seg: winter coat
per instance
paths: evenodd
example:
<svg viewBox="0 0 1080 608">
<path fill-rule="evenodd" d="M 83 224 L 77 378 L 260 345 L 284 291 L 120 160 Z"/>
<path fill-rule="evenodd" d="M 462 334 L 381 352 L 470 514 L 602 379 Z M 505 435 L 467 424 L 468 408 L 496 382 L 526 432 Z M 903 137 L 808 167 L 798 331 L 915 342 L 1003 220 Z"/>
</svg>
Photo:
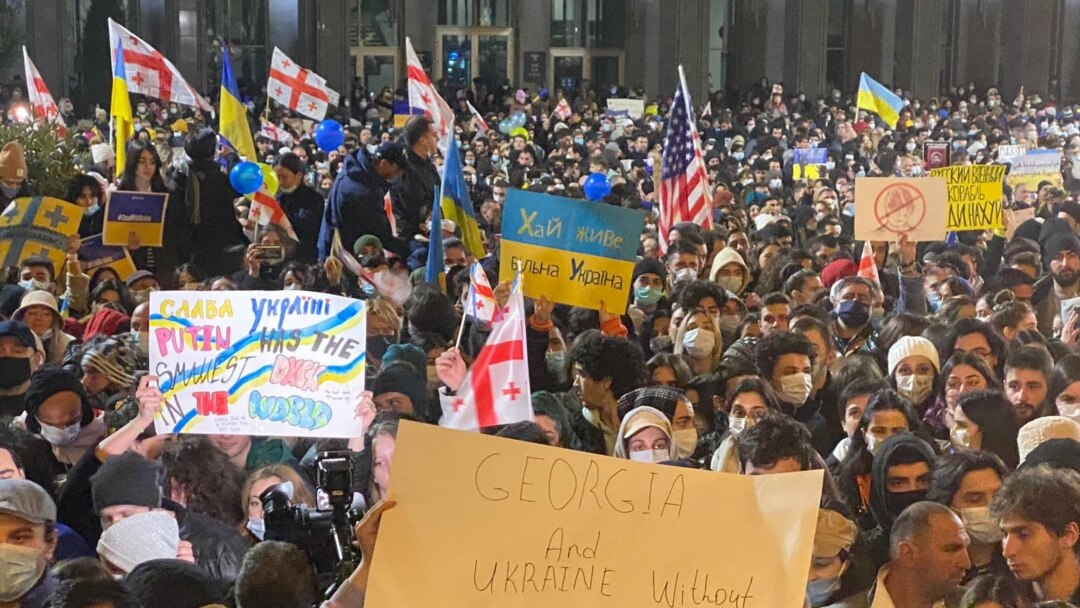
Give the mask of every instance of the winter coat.
<svg viewBox="0 0 1080 608">
<path fill-rule="evenodd" d="M 340 234 L 342 246 L 351 253 L 354 241 L 365 235 L 372 235 L 378 238 L 385 249 L 393 252 L 403 259 L 408 258 L 408 249 L 402 241 L 393 236 L 388 218 L 385 213 L 383 199 L 392 184 L 379 176 L 371 165 L 368 153 L 362 149 L 358 149 L 346 156 L 343 165 L 332 186 L 323 213 L 318 241 L 318 259 L 323 260 L 330 256 L 335 228 Z"/>
<path fill-rule="evenodd" d="M 420 225 L 423 220 L 423 211 L 431 207 L 434 197 L 435 189 L 439 186 L 440 180 L 438 172 L 433 163 L 409 150 L 407 154 L 408 165 L 404 172 L 391 189 L 391 197 L 400 237 L 407 242 L 420 231 Z"/>
<path fill-rule="evenodd" d="M 325 206 L 325 201 L 320 194 L 302 182 L 292 193 L 280 192 L 277 198 L 299 239 L 294 257 L 299 261 L 310 264 L 316 261 L 318 256 L 317 248 L 320 229 Z"/>
<path fill-rule="evenodd" d="M 163 500 L 163 507 L 174 513 L 179 527 L 179 539 L 191 542 L 196 564 L 205 570 L 215 579 L 231 584 L 237 579 L 244 556 L 250 545 L 231 527 L 206 515 L 191 512 L 178 504 L 168 500 Z"/>
<path fill-rule="evenodd" d="M 227 176 L 216 162 L 210 161 L 193 161 L 186 179 L 171 199 L 167 215 L 172 208 L 184 212 L 189 224 L 193 224 L 190 236 L 189 260 L 211 277 L 230 274 L 240 266 L 247 240 L 236 217 L 233 201 L 240 196 L 232 187 Z M 180 244 L 170 244 L 167 237 L 165 248 L 175 247 L 181 252 Z"/>
</svg>

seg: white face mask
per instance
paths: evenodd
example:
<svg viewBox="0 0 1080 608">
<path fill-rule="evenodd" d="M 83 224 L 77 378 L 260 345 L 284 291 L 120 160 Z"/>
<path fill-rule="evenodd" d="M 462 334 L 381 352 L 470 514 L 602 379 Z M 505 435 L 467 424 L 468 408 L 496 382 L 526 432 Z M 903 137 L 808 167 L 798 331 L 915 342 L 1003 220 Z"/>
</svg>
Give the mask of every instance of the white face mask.
<svg viewBox="0 0 1080 608">
<path fill-rule="evenodd" d="M 716 283 L 721 287 L 734 294 L 738 294 L 738 293 L 742 286 L 743 282 L 742 278 L 733 276 L 725 276 L 717 278 Z"/>
<path fill-rule="evenodd" d="M 780 397 L 784 402 L 794 406 L 801 406 L 808 398 L 812 389 L 812 379 L 811 374 L 801 372 L 782 376 L 780 379 L 781 386 Z"/>
<path fill-rule="evenodd" d="M 638 462 L 651 463 L 658 463 L 670 460 L 669 452 L 665 450 L 653 450 L 644 450 L 629 452 L 628 456 L 630 460 Z"/>
<path fill-rule="evenodd" d="M 46 282 L 35 279 L 19 281 L 20 286 L 27 290 L 35 290 L 50 291 L 52 286 L 52 282 Z"/>
<path fill-rule="evenodd" d="M 144 356 L 148 356 L 149 332 L 141 332 L 137 330 L 132 330 L 131 333 L 132 339 L 136 342 L 139 352 Z"/>
<path fill-rule="evenodd" d="M 897 391 L 900 395 L 909 400 L 914 405 L 921 404 L 931 393 L 933 386 L 933 375 L 923 374 L 914 374 L 907 376 L 896 376 Z"/>
<path fill-rule="evenodd" d="M 965 529 L 974 541 L 984 544 L 994 544 L 1000 541 L 1003 537 L 999 521 L 991 516 L 989 507 L 976 507 L 978 508 L 960 509 L 959 514 Z"/>
<path fill-rule="evenodd" d="M 748 427 L 748 417 L 729 417 L 729 430 L 731 434 L 737 437 Z"/>
<path fill-rule="evenodd" d="M 715 334 L 707 330 L 703 330 L 698 327 L 689 331 L 684 335 L 683 342 L 684 349 L 690 357 L 698 359 L 703 359 L 710 356 L 716 343 Z"/>
<path fill-rule="evenodd" d="M 688 458 L 693 454 L 696 449 L 698 439 L 697 428 L 689 428 L 687 429 L 681 429 L 673 431 L 673 438 L 677 448 L 677 452 L 676 457 L 680 459 Z"/>
<path fill-rule="evenodd" d="M 56 427 L 45 424 L 38 421 L 41 428 L 40 432 L 40 436 L 53 446 L 58 447 L 63 447 L 72 445 L 78 437 L 81 430 L 81 424 L 78 422 L 67 427 L 63 428 Z"/>
<path fill-rule="evenodd" d="M 9 544 L 0 544 L 0 602 L 12 602 L 24 596 L 37 582 L 44 572 L 46 564 L 43 550 Z"/>
<path fill-rule="evenodd" d="M 265 523 L 264 519 L 260 519 L 250 518 L 247 522 L 246 527 L 255 537 L 261 541 L 265 539 Z"/>
<path fill-rule="evenodd" d="M 875 436 L 867 433 L 865 437 L 867 448 L 872 454 L 877 454 L 883 442 L 878 440 Z"/>
<path fill-rule="evenodd" d="M 697 278 L 697 271 L 691 268 L 684 268 L 676 272 L 674 283 L 677 284 L 692 281 Z"/>
<path fill-rule="evenodd" d="M 718 320 L 717 325 L 722 332 L 729 333 L 735 332 L 741 322 L 741 317 L 738 315 L 721 315 Z"/>
</svg>

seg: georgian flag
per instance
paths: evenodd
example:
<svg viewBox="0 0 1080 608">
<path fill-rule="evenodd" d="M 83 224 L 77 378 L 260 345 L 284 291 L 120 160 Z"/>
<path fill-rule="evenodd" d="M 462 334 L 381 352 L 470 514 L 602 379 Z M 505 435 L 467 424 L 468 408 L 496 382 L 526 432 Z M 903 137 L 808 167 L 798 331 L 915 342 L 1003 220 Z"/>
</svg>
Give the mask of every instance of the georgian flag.
<svg viewBox="0 0 1080 608">
<path fill-rule="evenodd" d="M 330 105 L 338 105 L 340 98 L 339 94 L 328 87 L 325 79 L 295 63 L 279 49 L 275 47 L 271 64 L 267 86 L 267 92 L 270 98 L 294 111 L 316 120 L 323 120 Z"/>
<path fill-rule="evenodd" d="M 212 108 L 183 77 L 180 72 L 172 63 L 153 47 L 113 20 L 109 18 L 109 29 L 111 56 L 111 65 L 116 65 L 116 51 L 118 44 L 122 42 L 126 82 L 129 93 L 138 93 L 150 97 L 189 106 L 193 106 L 211 113 Z"/>
<path fill-rule="evenodd" d="M 432 117 L 439 141 L 443 142 L 450 131 L 454 120 L 454 112 L 447 103 L 439 94 L 429 78 L 411 44 L 411 40 L 407 36 L 406 41 L 406 49 L 409 101 L 410 107 L 422 109 L 426 114 Z"/>
</svg>

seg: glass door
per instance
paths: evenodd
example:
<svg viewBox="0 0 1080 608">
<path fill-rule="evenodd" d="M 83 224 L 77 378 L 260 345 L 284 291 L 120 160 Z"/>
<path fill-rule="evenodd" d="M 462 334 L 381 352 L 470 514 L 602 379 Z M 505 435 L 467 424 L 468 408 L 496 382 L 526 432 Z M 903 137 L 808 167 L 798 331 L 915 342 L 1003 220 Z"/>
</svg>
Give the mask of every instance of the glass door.
<svg viewBox="0 0 1080 608">
<path fill-rule="evenodd" d="M 396 88 L 397 80 L 397 50 L 390 48 L 387 52 L 370 49 L 364 49 L 355 57 L 356 65 L 356 72 L 365 89 L 376 94 L 388 87 L 392 90 Z"/>
<path fill-rule="evenodd" d="M 568 101 L 576 98 L 581 91 L 585 75 L 585 53 L 567 52 L 560 51 L 556 56 L 556 50 L 552 49 L 552 68 L 553 88 L 558 96 L 559 91 Z"/>
<path fill-rule="evenodd" d="M 434 69 L 434 80 L 453 91 L 472 88 L 475 81 L 489 90 L 496 90 L 497 86 L 512 75 L 514 51 L 513 29 L 492 27 L 463 27 L 441 26 L 436 29 L 436 59 Z"/>
<path fill-rule="evenodd" d="M 557 93 L 560 89 L 569 101 L 582 92 L 582 87 L 587 87 L 591 90 L 601 94 L 612 86 L 622 83 L 624 79 L 624 57 L 622 51 L 606 49 L 564 48 L 552 48 L 550 63 L 551 78 L 547 86 Z"/>
</svg>

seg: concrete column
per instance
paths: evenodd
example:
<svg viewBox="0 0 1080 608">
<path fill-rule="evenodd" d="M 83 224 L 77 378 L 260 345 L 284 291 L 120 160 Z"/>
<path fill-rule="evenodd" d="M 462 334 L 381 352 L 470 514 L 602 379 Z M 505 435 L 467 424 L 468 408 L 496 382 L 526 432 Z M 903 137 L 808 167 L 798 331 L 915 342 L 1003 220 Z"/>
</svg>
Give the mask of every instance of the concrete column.
<svg viewBox="0 0 1080 608">
<path fill-rule="evenodd" d="M 551 20 L 551 2 L 518 2 L 513 7 L 515 20 L 514 24 L 516 39 L 515 73 L 510 75 L 511 82 L 525 84 L 534 92 L 540 87 L 546 87 L 552 76 L 549 72 L 551 34 L 550 30 Z M 532 52 L 544 52 L 546 59 L 543 63 L 544 69 L 544 78 L 542 82 L 525 82 L 525 55 Z"/>
<path fill-rule="evenodd" d="M 850 43 L 847 52 L 848 69 L 843 88 L 852 92 L 857 87 L 860 74 L 864 71 L 881 82 L 892 83 L 895 79 L 893 58 L 896 52 L 896 0 L 855 0 L 852 10 L 852 20 L 849 38 Z"/>
<path fill-rule="evenodd" d="M 785 20 L 784 71 L 783 81 L 786 92 L 801 91 L 810 96 L 825 93 L 826 26 L 826 17 L 827 13 L 825 0 L 788 0 L 787 20 Z"/>
<path fill-rule="evenodd" d="M 893 84 L 911 91 L 913 96 L 924 99 L 939 94 L 943 58 L 942 54 L 944 11 L 947 5 L 939 0 L 914 0 L 897 8 L 895 35 L 896 43 Z"/>
<path fill-rule="evenodd" d="M 678 77 L 678 66 L 682 65 L 694 105 L 701 105 L 708 94 L 709 64 L 708 34 L 709 20 L 709 0 L 682 0 L 678 3 L 677 22 L 677 54 L 674 65 L 667 68 L 662 67 L 661 74 L 665 77 L 660 80 L 661 91 L 670 90 L 674 91 Z"/>
<path fill-rule="evenodd" d="M 768 0 L 741 0 L 736 2 L 734 21 L 731 26 L 733 66 L 733 72 L 728 83 L 741 91 L 746 91 L 766 74 L 766 58 L 771 46 L 783 42 L 771 39 L 767 34 L 766 27 L 768 20 Z"/>
<path fill-rule="evenodd" d="M 956 54 L 957 60 L 955 75 L 950 85 L 957 85 L 961 83 L 975 82 L 979 87 L 1000 86 L 1004 84 L 1000 78 L 1000 65 L 1002 36 L 1002 2 L 998 0 L 960 0 L 960 13 L 957 21 L 958 29 L 956 36 L 956 43 L 958 47 Z M 1008 89 L 1000 91 L 1004 97 L 1011 99 Z"/>
<path fill-rule="evenodd" d="M 1063 25 L 1062 29 L 1064 33 L 1062 43 L 1061 56 L 1067 58 L 1080 57 L 1080 2 L 1071 1 L 1065 3 L 1064 11 L 1062 17 Z M 1080 98 L 1080 68 L 1074 60 L 1062 61 L 1060 82 L 1061 94 L 1065 100 L 1073 102 Z"/>
<path fill-rule="evenodd" d="M 1001 60 L 1000 80 L 1006 96 L 1013 95 L 1020 86 L 1024 86 L 1027 93 L 1045 93 L 1049 82 L 1051 62 L 1055 60 L 1051 55 L 1050 41 L 1055 37 L 1053 14 L 1054 0 L 1030 0 L 1023 2 L 1005 2 L 1002 7 L 1000 56 Z"/>
<path fill-rule="evenodd" d="M 348 2 L 344 0 L 320 0 L 316 4 L 317 8 L 315 26 L 315 59 L 314 70 L 327 80 L 328 86 L 344 95 L 349 95 L 352 70 L 350 66 L 348 39 Z"/>
<path fill-rule="evenodd" d="M 25 3 L 25 43 L 32 60 L 38 69 L 50 91 L 56 99 L 68 96 L 68 78 L 74 74 L 75 39 L 69 28 L 72 22 L 72 16 L 68 13 L 65 2 L 61 0 L 40 0 Z M 21 50 L 10 66 L 10 74 L 23 74 L 24 70 Z"/>
</svg>

